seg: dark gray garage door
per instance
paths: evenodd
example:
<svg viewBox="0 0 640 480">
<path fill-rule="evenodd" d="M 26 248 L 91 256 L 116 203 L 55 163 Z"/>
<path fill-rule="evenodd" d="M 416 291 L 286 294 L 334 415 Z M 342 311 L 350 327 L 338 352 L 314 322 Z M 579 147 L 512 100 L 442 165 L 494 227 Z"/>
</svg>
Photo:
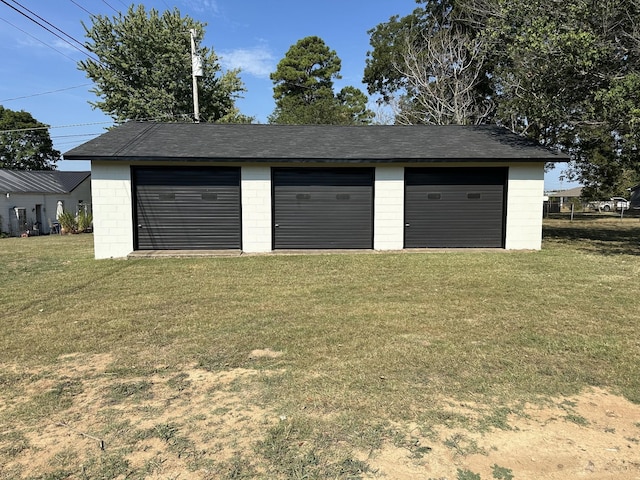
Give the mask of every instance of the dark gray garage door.
<svg viewBox="0 0 640 480">
<path fill-rule="evenodd" d="M 405 173 L 405 248 L 442 247 L 504 247 L 505 197 L 507 172 L 507 168 L 406 168 Z"/>
<path fill-rule="evenodd" d="M 240 202 L 240 168 L 133 168 L 133 179 L 135 195 L 136 249 L 140 250 L 195 249 L 241 249 Z"/>
<path fill-rule="evenodd" d="M 369 168 L 274 168 L 273 173 L 273 187 L 274 249 L 373 249 L 373 192 L 374 170 Z"/>
</svg>

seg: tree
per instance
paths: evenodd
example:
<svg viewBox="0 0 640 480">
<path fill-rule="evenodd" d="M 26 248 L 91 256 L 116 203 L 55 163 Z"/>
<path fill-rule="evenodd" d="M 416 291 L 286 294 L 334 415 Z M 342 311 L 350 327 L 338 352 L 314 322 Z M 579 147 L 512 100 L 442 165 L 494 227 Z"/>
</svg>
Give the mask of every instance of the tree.
<svg viewBox="0 0 640 480">
<path fill-rule="evenodd" d="M 121 13 L 112 18 L 100 15 L 92 17 L 92 26 L 83 25 L 88 39 L 87 47 L 97 59 L 91 58 L 79 62 L 79 66 L 96 85 L 92 91 L 101 99 L 90 104 L 110 115 L 117 122 L 140 119 L 151 119 L 159 121 L 188 120 L 193 114 L 190 31 L 194 29 L 199 36 L 203 36 L 205 25 L 188 17 L 182 17 L 177 9 L 166 11 L 161 15 L 154 9 L 147 12 L 142 4 L 136 7 L 132 5 L 125 16 Z M 203 76 L 198 79 L 198 90 L 200 117 L 203 121 L 238 122 L 248 122 L 252 120 L 241 115 L 235 105 L 236 100 L 244 89 L 237 70 L 222 72 L 218 59 L 213 50 L 205 47 L 200 49 L 199 54 L 203 61 Z"/>
<path fill-rule="evenodd" d="M 423 32 L 411 30 L 403 40 L 403 48 L 399 59 L 394 62 L 394 67 L 405 80 L 405 90 L 396 112 L 396 123 L 411 124 L 418 123 L 444 125 L 450 124 L 465 125 L 485 123 L 494 114 L 495 104 L 491 98 L 482 96 L 478 87 L 484 80 L 484 53 L 481 38 L 473 38 L 457 25 L 440 29 L 429 37 Z"/>
<path fill-rule="evenodd" d="M 270 77 L 274 83 L 274 98 L 277 106 L 269 119 L 270 123 L 287 124 L 332 124 L 353 125 L 370 123 L 374 114 L 367 109 L 367 96 L 356 87 L 345 87 L 338 94 L 334 94 L 333 80 L 340 78 L 341 61 L 336 52 L 330 49 L 320 37 L 312 36 L 300 40 L 288 50 L 285 56 Z"/>
<path fill-rule="evenodd" d="M 47 126 L 36 120 L 30 113 L 23 111 L 13 111 L 0 105 L 0 168 L 18 170 L 55 170 L 55 163 L 60 159 L 61 153 L 54 149 Z"/>
<path fill-rule="evenodd" d="M 560 2 L 553 0 L 517 0 L 510 2 L 500 2 L 486 21 L 485 36 L 493 41 L 495 63 L 493 67 L 499 98 L 498 119 L 515 131 L 521 132 L 545 145 L 560 146 L 573 157 L 569 177 L 580 181 L 596 196 L 607 196 L 624 193 L 630 182 L 630 169 L 640 176 L 640 164 L 637 160 L 638 137 L 635 133 L 634 114 L 640 106 L 635 88 L 640 65 L 637 44 L 629 33 L 634 31 L 640 12 L 635 0 L 605 0 L 589 2 L 574 0 Z"/>
<path fill-rule="evenodd" d="M 630 182 L 640 180 L 640 165 L 636 153 L 640 145 L 640 96 L 637 92 L 640 85 L 640 0 L 416 0 L 421 6 L 405 18 L 394 17 L 370 31 L 372 50 L 368 55 L 364 78 L 370 93 L 380 93 L 383 102 L 401 101 L 400 115 L 396 119 L 430 123 L 466 123 L 489 122 L 497 123 L 550 147 L 559 147 L 571 155 L 570 178 L 578 180 L 600 195 L 621 194 Z M 440 112 L 455 112 L 460 105 L 465 106 L 461 114 L 440 116 Z M 467 75 L 451 75 L 467 66 Z M 455 91 L 464 93 L 462 103 L 456 99 Z"/>
<path fill-rule="evenodd" d="M 434 1 L 418 0 L 425 5 L 404 18 L 394 17 L 370 31 L 373 50 L 368 52 L 364 80 L 369 86 L 369 93 L 380 93 L 383 102 L 393 106 L 395 113 L 395 122 L 403 124 L 458 124 L 463 125 L 488 123 L 495 112 L 495 104 L 491 96 L 490 82 L 486 70 L 486 53 L 484 41 L 467 15 L 463 15 L 454 0 L 438 0 Z"/>
</svg>

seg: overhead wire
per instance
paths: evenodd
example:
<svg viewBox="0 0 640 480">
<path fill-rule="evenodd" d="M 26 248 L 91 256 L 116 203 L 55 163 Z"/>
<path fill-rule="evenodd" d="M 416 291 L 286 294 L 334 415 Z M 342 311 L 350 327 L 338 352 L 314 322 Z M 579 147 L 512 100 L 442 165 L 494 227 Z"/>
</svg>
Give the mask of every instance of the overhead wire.
<svg viewBox="0 0 640 480">
<path fill-rule="evenodd" d="M 80 88 L 87 86 L 92 85 L 92 83 L 85 83 L 85 84 L 69 87 L 59 89 L 46 92 L 37 93 L 23 96 L 6 99 L 0 100 L 0 103 L 4 103 L 6 102 L 29 98 L 55 93 L 58 93 L 64 91 Z"/>
<path fill-rule="evenodd" d="M 0 2 L 4 4 L 70 46 L 88 57 L 97 63 L 102 64 L 100 60 L 91 55 L 91 51 L 87 46 L 26 7 L 16 0 L 9 0 L 25 11 L 23 11 L 4 0 L 0 0 Z M 20 129 L 0 130 L 0 134 L 38 130 L 45 130 L 57 128 L 66 128 L 105 124 L 114 124 L 113 120 L 108 122 L 100 122 L 66 125 L 33 127 Z M 13 24 L 0 16 L 1 20 L 37 41 L 57 52 L 75 63 L 76 60 Z M 0 102 L 4 102 L 39 96 L 82 87 L 91 84 L 84 84 L 78 86 L 70 87 L 57 90 L 1 100 Z M 91 16 L 95 16 L 83 6 L 74 0 L 69 0 L 75 5 Z M 101 1 L 117 13 L 121 13 L 105 0 Z M 150 119 L 137 119 L 132 121 L 155 121 L 159 120 L 157 117 Z M 82 134 L 74 136 L 91 136 L 100 134 Z M 190 115 L 175 115 L 175 118 L 183 118 Z M 75 44 L 58 34 L 56 31 L 73 41 Z M 169 8 L 165 0 L 161 1 Z M 162 116 L 165 120 L 168 116 Z M 46 25 L 50 26 L 52 29 L 48 28 Z M 52 138 L 61 138 L 58 136 Z M 118 0 L 123 4 L 122 0 Z"/>
<path fill-rule="evenodd" d="M 15 0 L 10 0 L 14 3 L 36 17 L 37 18 L 53 28 L 57 31 L 61 33 L 81 47 L 86 49 L 85 45 L 72 36 L 68 34 L 51 23 L 39 15 Z"/>
<path fill-rule="evenodd" d="M 101 63 L 99 59 L 90 54 L 85 46 L 80 42 L 71 36 L 65 33 L 45 20 L 43 18 L 42 20 L 57 30 L 61 32 L 66 36 L 74 40 L 78 44 L 82 46 L 82 49 L 54 31 L 31 16 L 13 5 L 12 5 L 5 0 L 0 0 L 0 2 L 4 4 L 25 17 L 29 20 L 36 24 L 83 54 L 87 56 L 96 63 Z M 40 18 L 37 14 L 34 14 L 28 9 L 15 0 L 11 0 L 16 4 L 28 12 Z"/>
<path fill-rule="evenodd" d="M 84 7 L 78 3 L 74 0 L 70 0 L 71 2 L 72 3 L 78 7 L 91 16 L 96 16 L 93 14 Z"/>
<path fill-rule="evenodd" d="M 5 19 L 0 16 L 0 20 L 1 20 L 28 36 L 47 47 L 50 48 L 70 60 L 76 63 L 77 61 L 54 47 L 34 36 L 17 26 Z"/>
<path fill-rule="evenodd" d="M 45 130 L 57 128 L 68 128 L 95 125 L 113 124 L 115 122 L 111 121 L 107 122 L 94 122 L 74 124 L 54 126 L 49 126 L 45 125 L 43 126 L 14 129 L 0 130 L 0 134 L 9 133 L 25 132 L 29 131 L 38 130 Z"/>
<path fill-rule="evenodd" d="M 104 3 L 117 13 L 121 13 L 118 10 L 111 5 L 105 0 L 102 0 L 103 2 Z"/>
</svg>

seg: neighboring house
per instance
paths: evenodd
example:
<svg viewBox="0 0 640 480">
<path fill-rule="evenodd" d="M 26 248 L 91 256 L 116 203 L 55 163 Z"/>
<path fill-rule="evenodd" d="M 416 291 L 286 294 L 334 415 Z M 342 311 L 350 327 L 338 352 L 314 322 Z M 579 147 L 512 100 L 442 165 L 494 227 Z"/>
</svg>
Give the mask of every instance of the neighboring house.
<svg viewBox="0 0 640 480">
<path fill-rule="evenodd" d="M 75 213 L 82 209 L 89 210 L 91 206 L 91 174 L 87 171 L 80 172 L 60 171 L 28 171 L 0 169 L 0 230 L 13 236 L 47 234 L 51 233 L 57 220 L 57 212 L 61 209 Z"/>
<path fill-rule="evenodd" d="M 635 186 L 630 189 L 631 192 L 629 202 L 630 200 L 630 208 L 633 209 L 640 209 L 640 184 Z"/>
<path fill-rule="evenodd" d="M 570 189 L 546 192 L 545 196 L 549 198 L 545 202 L 545 213 L 559 213 L 566 207 L 570 208 L 571 203 L 576 199 L 581 198 L 583 187 L 581 186 Z"/>
<path fill-rule="evenodd" d="M 541 249 L 541 240 L 544 163 L 569 160 L 499 127 L 431 126 L 319 126 L 241 125 L 129 122 L 65 153 L 65 160 L 90 160 L 92 169 L 95 258 L 123 257 L 136 250 L 204 250 L 229 249 L 247 252 L 269 252 L 274 250 L 345 249 L 398 250 L 412 248 L 451 248 L 480 247 L 514 249 Z"/>
</svg>

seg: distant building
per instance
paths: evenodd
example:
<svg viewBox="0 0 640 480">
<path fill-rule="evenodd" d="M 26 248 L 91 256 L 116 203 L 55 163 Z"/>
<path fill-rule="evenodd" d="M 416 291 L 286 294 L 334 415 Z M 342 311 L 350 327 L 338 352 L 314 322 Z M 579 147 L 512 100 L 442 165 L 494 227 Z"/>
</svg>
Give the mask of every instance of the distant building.
<svg viewBox="0 0 640 480">
<path fill-rule="evenodd" d="M 583 188 L 584 187 L 580 186 L 571 189 L 545 192 L 545 196 L 548 200 L 545 200 L 545 207 L 544 209 L 545 215 L 549 213 L 560 213 L 563 209 L 570 208 L 570 204 L 576 199 L 581 197 Z"/>
<path fill-rule="evenodd" d="M 0 231 L 14 236 L 48 234 L 56 230 L 57 215 L 60 210 L 77 213 L 82 209 L 89 214 L 91 207 L 91 172 L 87 171 L 76 172 L 66 171 L 28 171 L 0 169 Z"/>
</svg>

